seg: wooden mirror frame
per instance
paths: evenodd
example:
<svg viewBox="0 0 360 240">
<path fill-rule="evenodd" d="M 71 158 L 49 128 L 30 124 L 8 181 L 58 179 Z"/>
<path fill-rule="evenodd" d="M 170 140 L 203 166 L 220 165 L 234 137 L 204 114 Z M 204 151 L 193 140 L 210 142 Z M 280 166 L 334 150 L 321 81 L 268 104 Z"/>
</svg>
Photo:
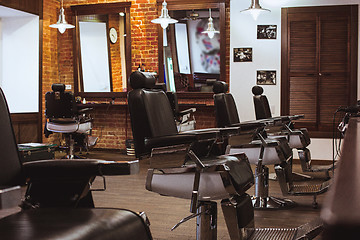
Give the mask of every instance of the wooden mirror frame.
<svg viewBox="0 0 360 240">
<path fill-rule="evenodd" d="M 79 29 L 79 16 L 83 15 L 102 14 L 117 14 L 120 12 L 125 12 L 126 16 L 125 15 L 126 24 L 125 22 L 126 32 L 125 46 L 126 66 L 126 78 L 127 80 L 131 73 L 131 25 L 130 12 L 131 2 L 121 2 L 117 3 L 107 3 L 84 5 L 79 5 L 71 6 L 71 9 L 74 15 L 76 27 L 76 29 L 73 33 L 73 48 L 74 84 L 74 92 L 78 95 L 82 97 L 95 97 L 105 98 L 126 97 L 127 92 L 81 92 L 79 88 L 80 84 L 81 76 L 80 78 L 81 70 L 81 64 Z M 109 60 L 111 57 L 109 54 Z"/>
<path fill-rule="evenodd" d="M 219 9 L 219 13 L 220 41 L 220 80 L 222 81 L 229 82 L 226 78 L 226 23 L 226 11 L 225 0 L 198 0 L 196 4 L 191 0 L 166 0 L 167 4 L 168 11 L 179 10 L 183 10 L 212 9 Z M 164 82 L 164 69 L 160 63 L 164 63 L 163 52 L 163 30 L 159 24 L 158 29 L 158 61 L 159 63 L 158 68 L 159 78 L 159 82 Z M 214 93 L 195 92 L 180 92 L 176 94 L 181 98 L 212 98 Z M 163 0 L 157 0 L 157 4 L 159 15 L 161 11 Z"/>
</svg>

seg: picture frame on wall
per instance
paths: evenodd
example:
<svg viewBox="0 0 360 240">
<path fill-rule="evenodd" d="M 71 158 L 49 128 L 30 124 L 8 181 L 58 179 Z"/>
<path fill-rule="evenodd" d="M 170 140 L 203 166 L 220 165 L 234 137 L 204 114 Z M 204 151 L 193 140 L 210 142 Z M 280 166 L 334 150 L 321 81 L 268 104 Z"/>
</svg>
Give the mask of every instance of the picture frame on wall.
<svg viewBox="0 0 360 240">
<path fill-rule="evenodd" d="M 234 62 L 252 62 L 252 48 L 234 48 L 234 53 L 233 51 L 234 57 Z"/>
<path fill-rule="evenodd" d="M 256 83 L 258 85 L 276 85 L 276 70 L 257 70 Z"/>
<path fill-rule="evenodd" d="M 276 39 L 277 35 L 277 25 L 257 25 L 257 39 Z"/>
</svg>

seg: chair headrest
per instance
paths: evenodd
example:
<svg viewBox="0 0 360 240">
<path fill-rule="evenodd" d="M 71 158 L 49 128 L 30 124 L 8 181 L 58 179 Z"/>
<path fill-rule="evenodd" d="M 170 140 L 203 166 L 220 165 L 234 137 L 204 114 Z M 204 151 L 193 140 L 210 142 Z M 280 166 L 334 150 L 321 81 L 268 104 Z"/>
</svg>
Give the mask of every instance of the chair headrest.
<svg viewBox="0 0 360 240">
<path fill-rule="evenodd" d="M 264 90 L 263 89 L 261 86 L 255 86 L 252 88 L 252 92 L 255 96 L 260 95 L 262 94 Z"/>
<path fill-rule="evenodd" d="M 55 92 L 64 92 L 65 90 L 65 84 L 55 83 L 57 84 L 52 84 L 52 90 Z"/>
<path fill-rule="evenodd" d="M 228 90 L 228 84 L 226 82 L 220 81 L 215 81 L 213 84 L 213 91 L 215 94 L 222 93 L 226 93 Z"/>
<path fill-rule="evenodd" d="M 147 88 L 149 89 L 154 88 L 156 80 L 154 76 L 150 73 L 146 72 L 135 71 L 131 73 L 129 78 L 130 86 L 134 89 Z"/>
</svg>

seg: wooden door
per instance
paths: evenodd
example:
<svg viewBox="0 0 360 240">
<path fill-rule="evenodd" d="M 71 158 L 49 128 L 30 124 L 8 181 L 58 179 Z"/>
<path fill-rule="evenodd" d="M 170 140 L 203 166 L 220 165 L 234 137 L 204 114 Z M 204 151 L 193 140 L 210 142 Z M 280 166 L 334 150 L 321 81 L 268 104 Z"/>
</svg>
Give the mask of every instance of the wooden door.
<svg viewBox="0 0 360 240">
<path fill-rule="evenodd" d="M 357 59 L 353 59 L 357 54 L 357 43 L 353 42 L 357 35 L 357 24 L 354 20 L 357 16 L 357 7 L 351 6 L 331 6 L 327 7 L 288 8 L 282 9 L 282 104 L 282 115 L 291 114 L 304 114 L 305 118 L 299 122 L 300 126 L 306 127 L 312 132 L 312 136 L 330 136 L 332 129 L 333 115 L 339 106 L 347 106 L 356 103 L 356 91 L 357 81 L 356 77 Z"/>
</svg>

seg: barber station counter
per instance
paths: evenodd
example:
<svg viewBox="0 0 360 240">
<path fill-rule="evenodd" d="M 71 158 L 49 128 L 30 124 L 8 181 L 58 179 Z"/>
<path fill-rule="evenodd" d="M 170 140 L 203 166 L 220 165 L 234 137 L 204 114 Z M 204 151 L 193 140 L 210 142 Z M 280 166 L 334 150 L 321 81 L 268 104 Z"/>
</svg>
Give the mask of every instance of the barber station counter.
<svg viewBox="0 0 360 240">
<path fill-rule="evenodd" d="M 341 156 L 336 168 L 333 183 L 325 198 L 324 205 L 321 212 L 321 217 L 324 221 L 325 227 L 323 235 L 323 239 L 327 240 L 338 239 L 360 239 L 360 117 L 354 117 L 350 119 L 346 132 L 341 152 Z"/>
<path fill-rule="evenodd" d="M 126 141 L 133 138 L 132 134 L 130 117 L 128 111 L 127 98 L 116 98 L 114 101 L 110 98 L 96 98 L 86 97 L 86 104 L 77 104 L 78 108 L 90 108 L 94 109 L 90 113 L 93 119 L 93 123 L 92 136 L 98 137 L 99 139 L 95 147 L 99 149 L 115 149 L 126 152 Z M 201 99 L 179 99 L 179 110 L 184 110 L 190 108 L 196 108 L 195 116 L 196 122 L 196 128 L 200 129 L 203 128 L 210 128 L 215 127 L 215 115 L 213 103 L 213 100 Z"/>
</svg>

